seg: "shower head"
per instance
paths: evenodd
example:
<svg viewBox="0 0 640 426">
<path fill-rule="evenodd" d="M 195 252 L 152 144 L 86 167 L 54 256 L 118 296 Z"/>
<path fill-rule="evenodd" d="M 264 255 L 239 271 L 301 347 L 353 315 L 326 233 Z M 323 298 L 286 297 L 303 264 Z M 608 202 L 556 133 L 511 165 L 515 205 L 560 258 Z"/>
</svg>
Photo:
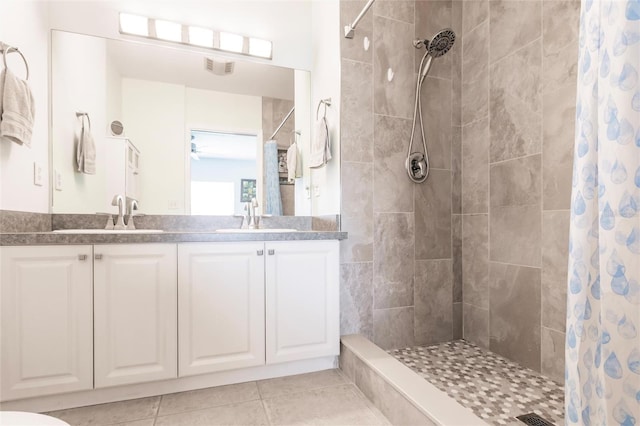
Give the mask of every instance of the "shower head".
<svg viewBox="0 0 640 426">
<path fill-rule="evenodd" d="M 456 37 L 454 31 L 450 29 L 443 29 L 434 36 L 428 43 L 428 45 L 425 43 L 428 52 L 432 57 L 437 58 L 445 54 L 450 50 L 454 43 Z"/>
<path fill-rule="evenodd" d="M 450 29 L 443 29 L 434 35 L 434 36 L 430 41 L 425 40 L 424 44 L 426 47 L 428 53 L 435 58 L 442 56 L 448 52 L 452 47 L 455 41 L 455 33 Z"/>
</svg>

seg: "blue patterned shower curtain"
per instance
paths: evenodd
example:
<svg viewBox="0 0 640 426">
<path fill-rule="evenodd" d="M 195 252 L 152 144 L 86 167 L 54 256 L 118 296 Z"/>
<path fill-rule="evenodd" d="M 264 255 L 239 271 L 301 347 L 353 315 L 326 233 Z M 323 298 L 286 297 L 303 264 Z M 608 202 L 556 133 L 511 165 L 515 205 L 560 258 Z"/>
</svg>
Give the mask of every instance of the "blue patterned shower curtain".
<svg viewBox="0 0 640 426">
<path fill-rule="evenodd" d="M 565 403 L 567 424 L 594 425 L 640 425 L 640 137 L 640 0 L 583 0 L 581 16 L 575 155 L 574 160 L 568 288 Z"/>
</svg>

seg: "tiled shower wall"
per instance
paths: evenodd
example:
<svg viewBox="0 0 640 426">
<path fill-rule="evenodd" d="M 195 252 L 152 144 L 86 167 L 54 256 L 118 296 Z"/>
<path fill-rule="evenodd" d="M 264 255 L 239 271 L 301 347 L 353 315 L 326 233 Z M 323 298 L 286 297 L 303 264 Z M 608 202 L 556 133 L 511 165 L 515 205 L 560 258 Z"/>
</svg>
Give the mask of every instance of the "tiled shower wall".
<svg viewBox="0 0 640 426">
<path fill-rule="evenodd" d="M 464 338 L 560 381 L 563 379 L 566 297 L 567 254 L 574 128 L 579 2 L 542 0 L 528 1 L 463 1 L 462 119 L 462 268 L 464 303 Z"/>
<path fill-rule="evenodd" d="M 457 43 L 451 53 L 436 61 L 422 91 L 423 110 L 431 164 L 431 173 L 427 183 L 415 185 L 408 178 L 404 166 L 411 130 L 417 67 L 424 50 L 419 52 L 411 45 L 414 38 L 430 38 L 440 29 L 450 27 L 459 32 L 462 24 L 461 3 L 448 1 L 390 1 L 378 0 L 359 24 L 352 40 L 341 38 L 341 82 L 342 230 L 349 231 L 349 239 L 341 243 L 341 334 L 361 333 L 383 348 L 394 348 L 447 341 L 462 334 L 462 282 L 461 273 L 460 218 L 460 74 L 451 70 L 460 70 L 462 43 Z M 354 19 L 365 5 L 365 1 L 341 0 L 341 28 Z M 452 156 L 452 144 L 457 154 Z"/>
</svg>

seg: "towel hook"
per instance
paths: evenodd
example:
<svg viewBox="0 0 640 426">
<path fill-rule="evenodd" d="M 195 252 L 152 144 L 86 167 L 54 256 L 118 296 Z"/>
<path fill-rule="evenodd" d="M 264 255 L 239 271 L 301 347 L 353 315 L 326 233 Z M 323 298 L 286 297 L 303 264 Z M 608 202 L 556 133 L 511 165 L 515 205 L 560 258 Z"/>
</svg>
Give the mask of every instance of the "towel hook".
<svg viewBox="0 0 640 426">
<path fill-rule="evenodd" d="M 28 63 L 24 55 L 17 47 L 13 47 L 1 42 L 0 43 L 0 49 L 3 54 L 3 59 L 4 67 L 8 69 L 6 57 L 8 53 L 17 52 L 21 56 L 24 62 L 26 70 L 26 80 L 30 79 L 29 78 L 29 68 Z"/>
<path fill-rule="evenodd" d="M 327 98 L 325 99 L 321 99 L 319 102 L 316 113 L 316 120 L 318 120 L 319 110 L 322 105 L 324 105 L 323 119 L 324 117 L 326 120 L 326 115 L 327 107 L 330 107 L 332 103 L 331 98 Z"/>
<path fill-rule="evenodd" d="M 76 117 L 80 118 L 84 128 L 84 117 L 86 117 L 88 122 L 89 128 L 89 129 L 91 128 L 91 124 L 89 114 L 86 112 L 76 111 Z"/>
<path fill-rule="evenodd" d="M 298 144 L 297 143 L 297 137 L 301 135 L 301 131 L 297 130 L 292 130 L 294 131 L 291 131 L 293 137 L 290 140 L 290 146 L 294 143 Z"/>
</svg>

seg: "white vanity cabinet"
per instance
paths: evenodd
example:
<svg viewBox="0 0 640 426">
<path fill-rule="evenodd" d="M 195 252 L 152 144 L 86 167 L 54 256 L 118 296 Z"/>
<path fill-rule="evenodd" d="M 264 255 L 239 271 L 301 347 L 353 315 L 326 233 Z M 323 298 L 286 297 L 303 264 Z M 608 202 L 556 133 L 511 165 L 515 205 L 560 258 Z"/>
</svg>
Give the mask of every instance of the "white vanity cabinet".
<svg viewBox="0 0 640 426">
<path fill-rule="evenodd" d="M 264 278 L 264 242 L 231 242 L 227 243 L 208 243 L 180 244 L 178 251 L 179 375 L 184 376 L 262 365 L 265 359 Z"/>
<path fill-rule="evenodd" d="M 271 364 L 339 354 L 339 241 L 297 241 L 293 242 L 266 242 L 266 363 Z"/>
<path fill-rule="evenodd" d="M 175 244 L 122 244 L 118 245 L 94 245 L 94 270 L 95 384 L 96 388 L 173 378 L 177 377 L 177 261 Z"/>
<path fill-rule="evenodd" d="M 0 247 L 0 334 L 0 401 L 74 391 L 92 389 L 93 385 L 92 269 L 92 246 L 66 246 Z"/>
<path fill-rule="evenodd" d="M 184 376 L 261 365 L 339 355 L 339 302 L 338 241 L 297 241 L 292 242 L 218 243 L 181 244 L 178 251 L 179 301 L 179 375 Z"/>
</svg>

